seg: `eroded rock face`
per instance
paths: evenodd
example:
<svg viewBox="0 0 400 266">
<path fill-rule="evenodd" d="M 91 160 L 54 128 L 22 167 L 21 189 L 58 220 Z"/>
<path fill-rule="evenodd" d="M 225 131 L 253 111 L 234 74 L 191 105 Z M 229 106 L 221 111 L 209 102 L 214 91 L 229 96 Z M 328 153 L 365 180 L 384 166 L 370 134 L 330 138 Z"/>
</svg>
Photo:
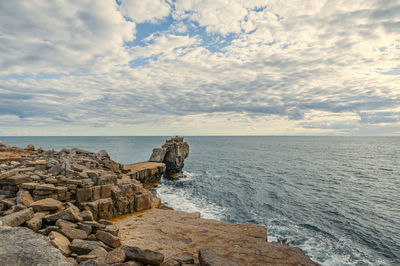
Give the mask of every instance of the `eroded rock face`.
<svg viewBox="0 0 400 266">
<path fill-rule="evenodd" d="M 18 227 L 12 228 L 0 228 L 0 259 L 1 265 L 17 265 L 21 266 L 42 265 L 57 265 L 64 266 L 71 265 L 58 249 L 52 246 L 49 242 L 46 237 L 35 233 L 28 228 Z"/>
<path fill-rule="evenodd" d="M 184 159 L 188 158 L 189 152 L 189 147 L 188 143 L 184 141 L 184 138 L 180 137 L 175 137 L 166 141 L 166 142 L 161 148 L 157 148 L 153 149 L 153 152 L 149 160 L 149 161 L 154 162 L 163 162 L 166 166 L 166 170 L 164 176 L 170 179 L 178 179 L 181 173 L 184 166 Z"/>
</svg>

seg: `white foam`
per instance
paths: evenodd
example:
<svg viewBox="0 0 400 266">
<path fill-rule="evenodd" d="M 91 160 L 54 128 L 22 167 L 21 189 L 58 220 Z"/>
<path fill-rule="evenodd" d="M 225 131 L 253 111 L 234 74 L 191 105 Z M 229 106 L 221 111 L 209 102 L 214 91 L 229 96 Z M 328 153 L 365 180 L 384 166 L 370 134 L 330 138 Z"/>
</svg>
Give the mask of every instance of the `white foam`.
<svg viewBox="0 0 400 266">
<path fill-rule="evenodd" d="M 213 203 L 208 202 L 203 199 L 194 197 L 187 192 L 184 187 L 178 187 L 162 183 L 157 189 L 157 193 L 160 195 L 162 202 L 176 210 L 191 212 L 199 212 L 202 218 L 213 219 L 221 220 L 226 210 L 223 208 Z M 194 173 L 184 172 L 186 177 L 173 182 L 187 182 L 194 178 L 194 177 L 198 175 Z"/>
</svg>

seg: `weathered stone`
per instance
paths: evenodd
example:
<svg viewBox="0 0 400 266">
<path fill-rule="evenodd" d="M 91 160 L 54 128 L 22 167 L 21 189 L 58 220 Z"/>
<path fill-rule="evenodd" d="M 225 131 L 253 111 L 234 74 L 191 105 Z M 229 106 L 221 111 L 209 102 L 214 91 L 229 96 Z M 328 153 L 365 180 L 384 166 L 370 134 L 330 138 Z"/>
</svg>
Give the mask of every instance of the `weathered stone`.
<svg viewBox="0 0 400 266">
<path fill-rule="evenodd" d="M 118 237 L 118 234 L 119 230 L 117 226 L 115 225 L 107 225 L 106 228 L 102 229 L 102 230 L 111 234 L 117 237 Z"/>
<path fill-rule="evenodd" d="M 203 248 L 199 250 L 199 255 L 198 253 L 199 261 L 201 266 L 212 266 L 216 265 L 225 266 L 231 266 L 240 265 L 232 260 L 219 255 L 213 251 L 209 249 L 205 248 Z"/>
<path fill-rule="evenodd" d="M 96 235 L 97 239 L 98 239 L 104 243 L 114 248 L 116 248 L 121 245 L 120 244 L 119 238 L 107 232 L 101 230 L 97 230 L 96 233 Z"/>
<path fill-rule="evenodd" d="M 58 249 L 52 246 L 47 239 L 48 238 L 36 233 L 27 228 L 19 227 L 12 228 L 0 228 L 0 265 L 7 265 L 29 266 L 36 265 L 51 265 L 64 266 L 71 265 Z"/>
<path fill-rule="evenodd" d="M 68 238 L 61 234 L 55 231 L 51 231 L 48 236 L 52 245 L 57 248 L 66 256 L 68 256 L 71 252 L 69 248 L 70 240 L 69 242 Z"/>
<path fill-rule="evenodd" d="M 91 255 L 95 256 L 97 261 L 104 263 L 105 263 L 107 255 L 108 255 L 108 253 L 104 248 L 100 247 L 98 248 L 97 248 L 93 250 L 88 254 Z"/>
<path fill-rule="evenodd" d="M 94 220 L 92 212 L 89 210 L 85 210 L 80 213 L 83 220 L 86 221 L 92 221 Z"/>
<path fill-rule="evenodd" d="M 92 200 L 97 200 L 101 198 L 101 186 L 96 186 L 92 187 Z"/>
<path fill-rule="evenodd" d="M 19 190 L 19 192 L 17 194 L 17 204 L 22 204 L 26 206 L 31 206 L 29 205 L 33 203 L 33 200 L 31 194 L 27 191 L 23 190 Z"/>
<path fill-rule="evenodd" d="M 150 157 L 149 161 L 152 162 L 163 162 L 165 155 L 166 155 L 167 149 L 163 148 L 154 148 L 152 154 Z"/>
<path fill-rule="evenodd" d="M 126 258 L 128 260 L 135 260 L 136 256 L 141 252 L 141 249 L 137 247 L 127 246 L 122 246 L 121 249 L 122 250 L 125 252 Z"/>
<path fill-rule="evenodd" d="M 90 188 L 78 188 L 76 192 L 76 198 L 77 202 L 85 202 L 89 201 L 90 198 L 91 200 L 92 194 L 92 189 Z"/>
<path fill-rule="evenodd" d="M 108 253 L 106 257 L 105 262 L 109 264 L 120 263 L 124 262 L 126 257 L 125 253 L 121 249 L 117 248 Z"/>
<path fill-rule="evenodd" d="M 99 202 L 97 199 L 97 201 L 81 203 L 81 209 L 89 210 L 92 214 L 93 216 L 93 220 L 97 220 L 98 219 L 99 207 Z"/>
<path fill-rule="evenodd" d="M 65 220 L 73 222 L 79 222 L 83 220 L 80 214 L 80 213 L 79 209 L 75 206 L 71 204 L 70 203 L 69 207 L 59 212 L 45 217 L 47 221 L 53 221 L 53 222 L 59 219 Z"/>
<path fill-rule="evenodd" d="M 0 180 L 11 177 L 17 174 L 18 172 L 18 170 L 17 169 L 13 169 L 13 170 L 8 171 L 0 174 Z"/>
<path fill-rule="evenodd" d="M 92 231 L 92 226 L 91 226 L 87 224 L 79 223 L 78 226 L 79 229 L 84 231 L 88 234 L 86 235 L 90 235 L 90 234 Z"/>
<path fill-rule="evenodd" d="M 24 183 L 20 184 L 20 187 L 24 189 L 32 190 L 36 188 L 37 185 L 38 187 L 39 183 L 31 182 L 27 182 L 29 183 Z"/>
<path fill-rule="evenodd" d="M 144 210 L 149 209 L 152 207 L 152 197 L 151 193 L 144 193 L 140 194 L 136 194 L 135 197 L 135 211 L 140 211 Z"/>
<path fill-rule="evenodd" d="M 18 185 L 24 183 L 32 181 L 31 177 L 25 174 L 18 174 L 4 179 L 0 179 L 0 184 L 14 185 Z"/>
<path fill-rule="evenodd" d="M 151 250 L 146 249 L 144 250 L 140 250 L 140 251 L 136 256 L 134 260 L 141 262 L 145 264 L 156 265 L 160 265 L 164 260 L 164 255 L 158 252 L 151 251 Z"/>
<path fill-rule="evenodd" d="M 41 185 L 37 185 L 35 189 L 35 190 L 44 191 L 52 191 L 56 190 L 55 186 L 52 184 L 39 184 Z"/>
<path fill-rule="evenodd" d="M 87 169 L 86 168 L 86 167 L 77 163 L 73 163 L 71 166 L 72 170 L 76 171 L 81 172 Z"/>
<path fill-rule="evenodd" d="M 75 239 L 70 243 L 69 247 L 71 251 L 77 253 L 75 254 L 82 255 L 87 254 L 93 250 L 100 247 L 103 247 L 102 243 L 98 241 L 76 239 Z"/>
<path fill-rule="evenodd" d="M 32 230 L 36 232 L 37 231 L 41 228 L 43 219 L 46 214 L 47 213 L 38 212 L 34 214 L 33 218 L 25 222 L 26 226 Z"/>
<path fill-rule="evenodd" d="M 0 220 L 3 224 L 5 226 L 9 226 L 13 227 L 18 226 L 31 219 L 34 215 L 33 209 L 29 208 L 1 217 Z"/>
<path fill-rule="evenodd" d="M 112 185 L 108 184 L 110 185 L 102 185 L 101 188 L 101 197 L 102 199 L 111 197 L 111 195 Z"/>
<path fill-rule="evenodd" d="M 96 230 L 99 229 L 105 229 L 106 227 L 106 225 L 99 223 L 95 221 L 84 221 L 81 223 L 89 225 L 96 229 Z"/>
<path fill-rule="evenodd" d="M 70 227 L 65 227 L 60 230 L 60 234 L 61 233 L 67 237 L 68 237 L 68 239 L 72 241 L 74 239 L 83 239 L 87 238 L 87 234 L 85 231 L 78 229 Z"/>
<path fill-rule="evenodd" d="M 53 165 L 48 171 L 51 174 L 55 176 L 59 175 L 62 171 L 62 169 L 60 165 L 58 164 Z"/>
<path fill-rule="evenodd" d="M 102 219 L 110 219 L 114 217 L 114 210 L 113 203 L 112 199 L 108 198 L 106 199 L 102 199 L 98 200 L 98 208 L 99 206 L 98 213 L 98 217 Z"/>
<path fill-rule="evenodd" d="M 109 159 L 109 156 L 107 152 L 108 151 L 102 150 L 101 149 L 98 153 L 98 154 L 101 158 L 108 157 Z"/>
<path fill-rule="evenodd" d="M 117 176 L 115 175 L 103 175 L 105 176 L 100 176 L 95 180 L 95 184 L 98 185 L 115 184 L 116 184 L 117 180 Z"/>
<path fill-rule="evenodd" d="M 30 206 L 31 207 L 32 207 L 35 212 L 46 211 L 50 211 L 59 210 L 61 209 L 63 205 L 62 202 L 59 201 L 52 198 L 48 198 L 33 202 Z"/>
<path fill-rule="evenodd" d="M 59 218 L 56 222 L 56 225 L 60 228 L 62 229 L 68 227 L 74 228 L 78 228 L 78 225 L 74 223 L 64 220 L 60 219 Z"/>
</svg>

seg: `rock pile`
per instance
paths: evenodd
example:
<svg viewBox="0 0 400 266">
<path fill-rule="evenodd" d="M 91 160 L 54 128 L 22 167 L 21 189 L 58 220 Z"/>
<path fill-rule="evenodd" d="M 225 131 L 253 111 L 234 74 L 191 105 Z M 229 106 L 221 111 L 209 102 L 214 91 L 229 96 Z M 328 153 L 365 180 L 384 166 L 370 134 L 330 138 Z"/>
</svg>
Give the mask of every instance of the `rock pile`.
<svg viewBox="0 0 400 266">
<path fill-rule="evenodd" d="M 175 137 L 168 140 L 163 144 L 161 148 L 154 148 L 152 154 L 149 160 L 151 162 L 163 162 L 166 166 L 166 170 L 164 176 L 169 179 L 179 179 L 182 175 L 182 170 L 184 166 L 184 159 L 188 158 L 189 152 L 189 146 L 187 142 L 185 142 L 183 137 Z"/>
<path fill-rule="evenodd" d="M 35 232 L 48 236 L 50 242 L 66 256 L 72 257 L 78 263 L 85 265 L 93 265 L 122 263 L 127 260 L 125 252 L 119 248 L 118 228 L 107 220 L 124 214 L 145 210 L 160 205 L 160 200 L 147 190 L 138 181 L 123 173 L 123 166 L 111 160 L 106 151 L 94 153 L 80 149 L 64 149 L 60 152 L 52 151 L 37 150 L 30 144 L 24 149 L 13 147 L 0 143 L 0 227 L 26 226 Z M 162 254 L 157 254 L 157 263 L 150 262 L 145 263 L 157 265 Z M 139 252 L 142 257 L 151 252 Z M 137 261 L 141 260 L 139 255 L 139 259 L 131 259 Z"/>
</svg>

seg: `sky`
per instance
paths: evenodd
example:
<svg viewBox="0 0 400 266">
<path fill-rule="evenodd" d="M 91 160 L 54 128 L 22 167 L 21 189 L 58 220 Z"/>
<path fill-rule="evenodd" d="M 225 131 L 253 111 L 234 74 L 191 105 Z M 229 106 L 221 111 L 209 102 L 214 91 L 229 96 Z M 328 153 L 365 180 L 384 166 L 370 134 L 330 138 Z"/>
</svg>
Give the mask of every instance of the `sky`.
<svg viewBox="0 0 400 266">
<path fill-rule="evenodd" d="M 33 0 L 0 1 L 0 136 L 27 135 L 292 135 L 400 135 L 400 0 L 270 0 Z"/>
</svg>

